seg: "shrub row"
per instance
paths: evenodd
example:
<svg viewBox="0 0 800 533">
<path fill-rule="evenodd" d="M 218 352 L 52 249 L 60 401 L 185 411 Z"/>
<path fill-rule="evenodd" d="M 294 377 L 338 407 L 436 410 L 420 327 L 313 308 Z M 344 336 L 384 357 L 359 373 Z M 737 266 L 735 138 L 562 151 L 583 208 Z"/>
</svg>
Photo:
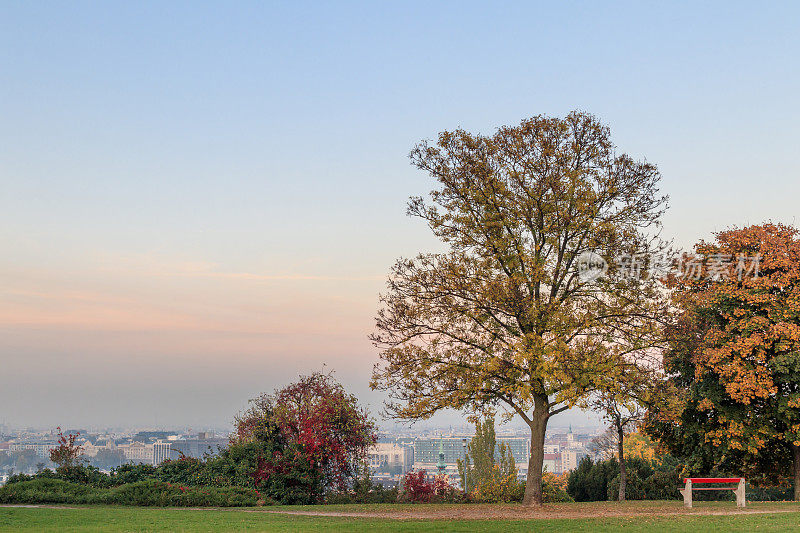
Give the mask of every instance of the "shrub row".
<svg viewBox="0 0 800 533">
<path fill-rule="evenodd" d="M 678 488 L 682 466 L 679 462 L 666 455 L 661 461 L 653 462 L 636 457 L 626 459 L 627 471 L 626 500 L 663 500 L 680 498 Z M 568 480 L 567 490 L 575 501 L 594 501 L 617 500 L 620 478 L 619 464 L 616 458 L 595 462 L 586 456 L 580 462 L 577 468 L 571 471 Z"/>
<path fill-rule="evenodd" d="M 627 471 L 626 500 L 660 500 L 681 499 L 679 490 L 683 485 L 684 464 L 668 455 L 663 455 L 655 462 L 636 457 L 626 459 Z M 619 482 L 619 464 L 616 458 L 594 462 L 588 457 L 581 460 L 577 468 L 572 471 L 569 476 L 567 490 L 575 501 L 601 501 L 618 499 Z M 759 487 L 748 483 L 746 497 L 748 501 L 776 501 L 791 500 L 793 495 L 791 486 L 771 486 Z M 701 501 L 734 500 L 732 492 L 726 491 L 695 492 L 693 499 Z M 704 474 L 709 477 L 730 477 L 730 474 L 712 471 Z"/>
<path fill-rule="evenodd" d="M 241 487 L 189 487 L 152 480 L 136 482 L 109 488 L 96 487 L 89 485 L 48 478 L 39 478 L 28 481 L 21 481 L 0 487 L 0 504 L 105 504 L 139 506 L 180 507 L 232 507 L 255 506 L 261 498 L 255 490 Z"/>
</svg>

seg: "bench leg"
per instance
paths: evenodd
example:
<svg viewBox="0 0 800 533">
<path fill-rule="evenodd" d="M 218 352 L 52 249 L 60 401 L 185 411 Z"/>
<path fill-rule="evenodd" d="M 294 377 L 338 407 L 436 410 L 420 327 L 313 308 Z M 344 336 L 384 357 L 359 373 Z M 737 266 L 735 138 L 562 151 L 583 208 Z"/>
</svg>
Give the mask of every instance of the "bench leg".
<svg viewBox="0 0 800 533">
<path fill-rule="evenodd" d="M 737 507 L 743 508 L 746 507 L 745 482 L 744 478 L 742 478 L 739 483 L 737 489 L 733 490 L 736 496 L 736 501 Z"/>
<path fill-rule="evenodd" d="M 687 480 L 684 489 L 679 489 L 679 492 L 683 495 L 684 503 L 685 508 L 692 508 L 692 484 L 690 480 Z"/>
</svg>

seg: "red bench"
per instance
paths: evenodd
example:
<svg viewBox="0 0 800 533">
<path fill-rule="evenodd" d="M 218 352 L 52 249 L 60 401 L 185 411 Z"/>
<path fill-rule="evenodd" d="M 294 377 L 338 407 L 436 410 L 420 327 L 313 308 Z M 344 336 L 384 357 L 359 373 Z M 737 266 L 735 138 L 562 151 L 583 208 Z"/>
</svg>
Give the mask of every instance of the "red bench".
<svg viewBox="0 0 800 533">
<path fill-rule="evenodd" d="M 746 507 L 745 488 L 745 478 L 684 478 L 685 485 L 683 489 L 678 489 L 684 498 L 684 504 L 686 508 L 692 508 L 692 491 L 705 490 L 731 490 L 735 493 L 737 507 Z M 729 484 L 737 482 L 737 486 L 694 487 L 694 484 Z"/>
</svg>

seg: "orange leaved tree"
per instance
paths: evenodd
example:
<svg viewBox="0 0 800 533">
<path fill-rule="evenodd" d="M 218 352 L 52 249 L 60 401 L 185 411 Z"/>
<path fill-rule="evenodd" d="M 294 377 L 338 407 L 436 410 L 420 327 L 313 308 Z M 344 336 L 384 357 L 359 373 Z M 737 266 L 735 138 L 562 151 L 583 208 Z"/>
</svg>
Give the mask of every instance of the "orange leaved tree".
<svg viewBox="0 0 800 533">
<path fill-rule="evenodd" d="M 675 453 L 689 459 L 689 468 L 697 472 L 716 470 L 733 474 L 742 472 L 775 480 L 789 473 L 786 465 L 793 464 L 794 498 L 800 501 L 800 239 L 796 228 L 780 224 L 765 224 L 719 232 L 715 242 L 701 242 L 695 247 L 701 259 L 696 274 L 675 279 L 675 298 L 683 312 L 673 334 L 672 350 L 664 358 L 673 385 L 686 391 L 685 406 L 676 416 L 660 416 L 656 411 L 649 420 L 647 430 Z"/>
</svg>

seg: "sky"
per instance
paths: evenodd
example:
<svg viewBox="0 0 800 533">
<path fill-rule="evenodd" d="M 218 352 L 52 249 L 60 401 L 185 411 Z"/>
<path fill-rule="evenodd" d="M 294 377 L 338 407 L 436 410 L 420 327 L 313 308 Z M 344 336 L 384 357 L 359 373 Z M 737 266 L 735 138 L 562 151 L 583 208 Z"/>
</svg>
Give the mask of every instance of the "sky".
<svg viewBox="0 0 800 533">
<path fill-rule="evenodd" d="M 435 183 L 408 163 L 408 153 L 415 143 L 456 127 L 487 134 L 536 114 L 562 116 L 575 109 L 591 112 L 609 125 L 619 151 L 657 164 L 663 176 L 661 190 L 671 198 L 662 233 L 684 248 L 726 227 L 770 220 L 796 224 L 800 191 L 800 5 L 795 3 L 693 2 L 499 2 L 252 2 L 14 2 L 0 0 L 0 423 L 22 425 L 184 427 L 224 426 L 253 397 L 315 370 L 330 371 L 378 414 L 383 396 L 367 386 L 378 353 L 368 340 L 387 272 L 397 258 L 441 249 L 422 222 L 405 216 L 407 197 L 427 193 Z M 561 415 L 564 422 L 583 420 L 581 413 Z"/>
</svg>

